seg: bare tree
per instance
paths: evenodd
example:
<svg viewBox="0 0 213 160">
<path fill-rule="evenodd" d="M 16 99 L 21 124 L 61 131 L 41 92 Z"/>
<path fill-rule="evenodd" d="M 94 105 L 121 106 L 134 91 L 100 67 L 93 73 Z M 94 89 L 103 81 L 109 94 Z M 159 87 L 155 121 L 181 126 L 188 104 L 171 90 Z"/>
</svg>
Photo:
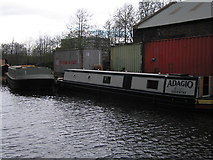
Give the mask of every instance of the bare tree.
<svg viewBox="0 0 213 160">
<path fill-rule="evenodd" d="M 124 6 L 118 9 L 117 10 L 114 15 L 112 20 L 108 20 L 105 25 L 105 29 L 107 29 L 107 33 L 109 37 L 110 36 L 113 43 L 128 43 L 132 42 L 133 38 L 133 26 L 136 24 L 137 20 L 136 12 L 134 8 L 131 4 L 125 4 Z"/>
<path fill-rule="evenodd" d="M 139 22 L 140 21 L 149 16 L 153 14 L 162 8 L 166 5 L 174 1 L 178 1 L 179 2 L 183 0 L 143 0 L 139 2 L 138 18 Z"/>
<path fill-rule="evenodd" d="M 110 44 L 113 44 L 113 34 L 112 27 L 113 29 L 113 24 L 111 20 L 107 20 L 104 26 L 104 27 L 106 34 L 106 39 L 107 37 L 110 41 Z"/>
<path fill-rule="evenodd" d="M 42 36 L 39 36 L 38 40 L 36 40 L 34 45 L 33 46 L 32 45 L 33 49 L 31 49 L 33 54 L 36 55 L 40 55 L 40 56 L 48 53 L 52 53 L 54 49 L 55 50 L 60 44 L 60 36 L 52 38 L 50 36 L 46 35 Z"/>
<path fill-rule="evenodd" d="M 146 0 L 148 1 L 143 1 L 139 2 L 139 19 L 142 20 L 146 17 L 150 16 L 151 15 L 156 12 L 164 6 L 164 3 L 158 0 Z"/>
<path fill-rule="evenodd" d="M 11 45 L 6 43 L 2 44 L 1 43 L 2 54 L 11 54 Z"/>
<path fill-rule="evenodd" d="M 67 26 L 68 30 L 69 28 L 70 33 L 70 37 L 84 37 L 88 36 L 89 32 L 88 32 L 90 27 L 89 22 L 91 19 L 92 15 L 85 9 L 78 9 L 77 12 L 76 12 L 74 17 L 71 17 L 71 21 Z"/>
<path fill-rule="evenodd" d="M 27 52 L 27 50 L 24 44 L 19 44 L 21 43 L 15 42 L 14 40 L 10 43 L 1 44 L 2 54 L 16 54 L 14 55 L 22 54 L 26 54 Z"/>
<path fill-rule="evenodd" d="M 31 55 L 32 54 L 32 50 L 34 45 L 34 40 L 30 39 L 29 39 L 25 42 L 25 46 L 27 50 L 27 55 Z"/>
<path fill-rule="evenodd" d="M 62 36 L 58 35 L 52 38 L 50 44 L 51 42 L 51 51 L 55 50 L 56 48 L 60 47 Z"/>
</svg>

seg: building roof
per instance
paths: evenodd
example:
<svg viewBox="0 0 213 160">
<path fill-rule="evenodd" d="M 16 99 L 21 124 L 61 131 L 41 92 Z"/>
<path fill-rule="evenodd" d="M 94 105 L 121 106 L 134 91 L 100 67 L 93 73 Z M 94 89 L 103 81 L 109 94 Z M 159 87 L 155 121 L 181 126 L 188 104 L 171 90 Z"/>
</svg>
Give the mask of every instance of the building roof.
<svg viewBox="0 0 213 160">
<path fill-rule="evenodd" d="M 166 25 L 180 23 L 191 21 L 199 20 L 204 19 L 213 18 L 213 2 L 212 0 L 210 1 L 203 2 L 189 1 L 174 3 L 172 3 L 166 6 L 154 14 L 145 19 L 134 27 L 139 29 Z"/>
</svg>

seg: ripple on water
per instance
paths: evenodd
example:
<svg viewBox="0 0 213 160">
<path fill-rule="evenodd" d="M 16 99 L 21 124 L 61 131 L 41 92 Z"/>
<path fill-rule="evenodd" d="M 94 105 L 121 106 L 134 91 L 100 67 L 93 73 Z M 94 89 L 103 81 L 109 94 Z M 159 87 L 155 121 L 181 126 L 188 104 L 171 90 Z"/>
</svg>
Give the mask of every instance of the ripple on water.
<svg viewBox="0 0 213 160">
<path fill-rule="evenodd" d="M 119 103 L 102 99 L 91 98 L 78 96 L 57 95 L 23 94 L 11 92 L 7 87 L 3 86 L 1 92 L 3 102 L 1 111 L 2 117 L 2 134 L 3 158 L 10 158 L 18 157 L 25 158 L 33 158 L 37 157 L 48 158 L 134 158 L 154 158 L 161 159 L 165 158 L 170 159 L 181 158 L 185 159 L 202 158 L 213 158 L 212 148 L 213 144 L 212 138 L 213 120 L 211 116 L 207 116 L 199 113 L 192 113 L 181 111 L 175 112 L 146 107 L 143 109 L 135 108 L 140 104 Z"/>
</svg>

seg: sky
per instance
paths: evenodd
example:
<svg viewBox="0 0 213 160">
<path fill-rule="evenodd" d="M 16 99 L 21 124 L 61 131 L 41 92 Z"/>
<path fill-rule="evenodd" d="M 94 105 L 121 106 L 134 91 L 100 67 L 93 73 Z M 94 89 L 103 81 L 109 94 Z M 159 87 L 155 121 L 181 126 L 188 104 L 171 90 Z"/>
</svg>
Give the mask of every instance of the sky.
<svg viewBox="0 0 213 160">
<path fill-rule="evenodd" d="M 39 38 L 39 36 L 46 35 L 53 36 L 60 35 L 67 32 L 68 30 L 66 26 L 70 21 L 71 16 L 74 16 L 77 10 L 83 8 L 88 10 L 92 15 L 91 19 L 91 23 L 100 27 L 102 27 L 105 23 L 113 14 L 116 10 L 121 7 L 125 4 L 131 4 L 135 7 L 138 7 L 139 0 L 104 0 L 106 1 L 100 0 L 41 0 L 0 0 L 0 44 L 5 43 L 9 43 L 13 41 L 20 43 L 25 43 L 28 41 L 35 40 Z"/>
</svg>

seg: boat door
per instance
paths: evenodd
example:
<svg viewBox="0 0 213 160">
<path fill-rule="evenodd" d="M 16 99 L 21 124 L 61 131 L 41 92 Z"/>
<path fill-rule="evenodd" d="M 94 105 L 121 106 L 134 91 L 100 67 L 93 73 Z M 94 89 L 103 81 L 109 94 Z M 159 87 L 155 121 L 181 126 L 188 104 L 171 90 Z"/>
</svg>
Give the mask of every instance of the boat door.
<svg viewBox="0 0 213 160">
<path fill-rule="evenodd" d="M 123 84 L 123 88 L 126 89 L 130 89 L 131 88 L 132 76 L 128 75 L 124 75 Z"/>
</svg>

